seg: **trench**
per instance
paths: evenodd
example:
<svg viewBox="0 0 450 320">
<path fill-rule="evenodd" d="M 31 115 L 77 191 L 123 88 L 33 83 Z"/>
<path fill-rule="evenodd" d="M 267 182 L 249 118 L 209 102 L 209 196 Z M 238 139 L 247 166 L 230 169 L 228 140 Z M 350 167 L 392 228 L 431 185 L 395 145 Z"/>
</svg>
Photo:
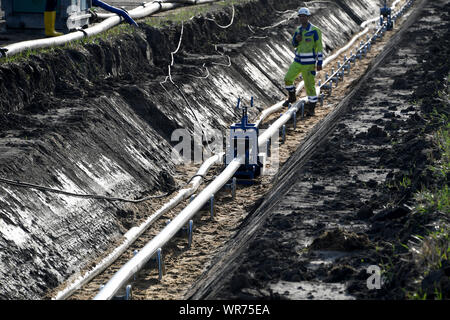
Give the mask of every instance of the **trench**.
<svg viewBox="0 0 450 320">
<path fill-rule="evenodd" d="M 192 299 L 269 299 L 298 300 L 409 299 L 408 290 L 417 290 L 420 269 L 404 243 L 410 244 L 414 235 L 426 234 L 427 226 L 443 224 L 448 218 L 448 212 L 443 215 L 419 216 L 414 208 L 416 202 L 410 190 L 420 190 L 420 185 L 432 180 L 425 168 L 433 160 L 424 153 L 434 152 L 426 124 L 431 107 L 429 103 L 417 103 L 417 98 L 434 99 L 436 91 L 430 88 L 431 83 L 442 82 L 448 76 L 449 66 L 444 62 L 449 51 L 443 50 L 434 61 L 432 76 L 422 80 L 421 75 L 429 73 L 429 66 L 422 66 L 420 62 L 429 59 L 433 52 L 424 49 L 438 39 L 444 39 L 448 30 L 448 2 L 421 1 L 410 19 L 396 36 L 388 43 L 385 51 L 371 63 L 371 67 L 354 88 L 339 104 L 346 112 L 336 119 L 334 128 L 309 157 L 302 147 L 298 148 L 279 173 L 281 177 L 235 236 L 216 257 L 209 272 L 204 274 L 184 297 Z M 368 268 L 372 266 L 379 267 L 385 277 L 377 291 L 368 285 Z M 409 170 L 414 181 L 411 187 L 394 188 L 390 185 L 408 175 Z M 444 279 L 440 289 L 447 297 L 449 288 Z M 448 102 L 435 107 L 448 114 Z M 422 281 L 421 288 L 430 294 L 426 278 Z M 426 95 L 422 89 L 424 85 L 429 88 Z"/>
<path fill-rule="evenodd" d="M 0 146 L 1 176 L 10 179 L 24 181 L 82 193 L 94 193 L 135 198 L 150 194 L 166 192 L 176 184 L 186 180 L 186 168 L 178 168 L 170 155 L 174 143 L 170 138 L 174 129 L 185 128 L 192 134 L 195 123 L 200 122 L 204 128 L 224 130 L 240 116 L 232 109 L 238 97 L 254 96 L 258 107 L 249 112 L 253 119 L 261 109 L 285 98 L 279 88 L 285 71 L 281 66 L 288 66 L 293 57 L 289 46 L 291 31 L 296 27 L 293 19 L 273 28 L 252 32 L 247 25 L 265 27 L 292 16 L 292 12 L 279 13 L 270 9 L 295 10 L 300 4 L 290 1 L 273 3 L 269 1 L 251 1 L 236 6 L 235 22 L 228 31 L 221 30 L 215 23 L 200 16 L 185 24 L 180 53 L 176 55 L 171 77 L 177 86 L 164 82 L 170 58 L 180 36 L 180 25 L 158 29 L 143 25 L 141 30 L 112 39 L 104 39 L 78 47 L 66 49 L 57 48 L 52 52 L 33 55 L 27 60 L 0 65 Z M 66 197 L 29 189 L 22 189 L 2 184 L 0 202 L 1 235 L 0 274 L 2 285 L 0 297 L 4 299 L 39 299 L 110 250 L 115 240 L 161 205 L 161 200 L 136 205 Z M 338 1 L 346 4 L 345 8 L 333 3 L 335 11 L 319 3 L 312 5 L 316 15 L 322 18 L 312 21 L 323 30 L 325 54 L 345 44 L 360 27 L 346 12 L 350 6 L 358 20 L 366 20 L 381 6 L 380 1 Z M 230 9 L 209 15 L 224 26 L 230 21 Z M 209 67 L 210 77 L 202 79 L 191 76 L 200 76 L 204 62 Z M 227 54 L 232 62 L 230 67 L 223 65 Z"/>
</svg>

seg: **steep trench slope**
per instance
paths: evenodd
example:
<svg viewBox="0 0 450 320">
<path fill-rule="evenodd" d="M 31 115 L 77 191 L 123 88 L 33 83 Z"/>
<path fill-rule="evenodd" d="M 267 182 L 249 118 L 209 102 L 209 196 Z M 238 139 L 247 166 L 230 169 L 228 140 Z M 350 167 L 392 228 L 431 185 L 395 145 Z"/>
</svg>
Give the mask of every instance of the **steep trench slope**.
<svg viewBox="0 0 450 320">
<path fill-rule="evenodd" d="M 74 192 L 134 198 L 169 191 L 175 187 L 174 174 L 176 162 L 171 153 L 174 143 L 170 138 L 174 129 L 183 128 L 192 133 L 195 125 L 201 125 L 205 128 L 224 130 L 238 118 L 233 108 L 238 97 L 255 97 L 257 107 L 249 112 L 252 119 L 262 109 L 284 98 L 282 78 L 293 57 L 290 41 L 291 35 L 296 26 L 295 10 L 304 3 L 289 0 L 273 2 L 264 0 L 245 2 L 236 6 L 234 22 L 227 30 L 217 26 L 230 23 L 232 8 L 196 17 L 183 25 L 175 24 L 159 29 L 142 24 L 140 29 L 131 33 L 67 48 L 56 48 L 50 52 L 32 55 L 28 59 L 0 65 L 0 177 L 32 183 Z M 0 299 L 38 299 L 103 252 L 132 225 L 156 209 L 151 203 L 133 204 L 69 197 L 1 183 L 0 188 Z M 380 5 L 380 1 L 339 1 L 345 8 L 333 3 L 312 3 L 310 7 L 316 15 L 312 21 L 324 30 L 324 45 L 326 54 L 347 42 L 359 29 L 358 21 L 370 18 Z M 182 35 L 180 51 L 176 54 L 171 74 L 174 84 L 167 80 L 167 67 Z M 352 16 L 358 18 L 356 23 L 346 12 L 349 7 L 354 11 Z M 204 78 L 207 66 L 210 75 Z M 286 19 L 283 23 L 264 29 Z"/>
</svg>

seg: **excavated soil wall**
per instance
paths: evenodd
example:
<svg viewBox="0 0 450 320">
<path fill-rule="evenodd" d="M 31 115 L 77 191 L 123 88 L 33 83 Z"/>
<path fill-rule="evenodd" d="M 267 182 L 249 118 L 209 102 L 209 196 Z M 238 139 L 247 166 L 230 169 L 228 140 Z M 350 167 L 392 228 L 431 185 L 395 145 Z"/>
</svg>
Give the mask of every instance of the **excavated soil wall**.
<svg viewBox="0 0 450 320">
<path fill-rule="evenodd" d="M 171 155 L 172 148 L 177 142 L 171 141 L 172 132 L 179 127 L 192 132 L 195 124 L 208 128 L 224 130 L 240 117 L 233 107 L 238 97 L 255 98 L 256 108 L 249 111 L 252 119 L 264 108 L 285 98 L 282 79 L 294 55 L 289 41 L 297 23 L 294 12 L 304 3 L 290 0 L 274 1 L 248 1 L 235 6 L 235 14 L 232 25 L 226 29 L 218 27 L 230 24 L 232 12 L 230 7 L 197 17 L 182 25 L 174 24 L 158 29 L 141 23 L 141 28 L 131 33 L 70 48 L 56 48 L 50 52 L 32 55 L 16 62 L 0 64 L 0 177 L 74 192 L 133 198 L 169 191 L 174 188 L 175 163 Z M 155 209 L 145 204 L 136 204 L 70 197 L 1 183 L 0 191 L 0 299 L 38 299 L 103 252 L 132 225 L 135 219 L 152 213 Z M 325 55 L 344 44 L 360 30 L 359 23 L 376 15 L 382 1 L 341 1 L 309 4 L 314 15 L 311 21 L 322 29 Z M 167 78 L 172 53 L 176 50 L 181 35 L 182 40 L 171 70 L 172 83 Z"/>
</svg>

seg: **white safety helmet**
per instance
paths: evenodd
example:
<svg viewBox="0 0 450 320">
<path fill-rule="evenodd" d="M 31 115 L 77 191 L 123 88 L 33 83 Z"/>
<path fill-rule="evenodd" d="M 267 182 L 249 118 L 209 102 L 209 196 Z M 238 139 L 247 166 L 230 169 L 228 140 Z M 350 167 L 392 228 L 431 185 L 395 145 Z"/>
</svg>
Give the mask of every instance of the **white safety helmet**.
<svg viewBox="0 0 450 320">
<path fill-rule="evenodd" d="M 310 16 L 311 14 L 308 8 L 303 7 L 299 9 L 298 14 L 299 15 L 303 15 Z"/>
</svg>

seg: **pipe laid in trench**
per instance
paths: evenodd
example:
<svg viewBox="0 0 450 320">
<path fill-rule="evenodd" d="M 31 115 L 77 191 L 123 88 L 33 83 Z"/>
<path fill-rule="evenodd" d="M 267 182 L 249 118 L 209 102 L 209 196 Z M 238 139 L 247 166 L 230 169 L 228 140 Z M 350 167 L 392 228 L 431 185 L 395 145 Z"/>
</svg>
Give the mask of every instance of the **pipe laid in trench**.
<svg viewBox="0 0 450 320">
<path fill-rule="evenodd" d="M 191 182 L 191 187 L 180 190 L 175 197 L 174 197 L 162 207 L 145 220 L 139 227 L 134 227 L 124 234 L 122 242 L 119 246 L 92 269 L 76 279 L 65 288 L 57 293 L 53 299 L 58 300 L 63 300 L 69 297 L 82 286 L 87 283 L 113 263 L 116 259 L 126 251 L 132 243 L 150 227 L 159 217 L 175 207 L 182 201 L 186 199 L 196 191 L 200 185 L 202 180 L 213 165 L 222 161 L 224 153 L 220 153 L 209 158 L 204 162 Z"/>
<path fill-rule="evenodd" d="M 125 239 L 123 243 L 117 248 L 97 266 L 82 277 L 78 279 L 68 287 L 57 294 L 56 299 L 65 299 L 81 286 L 89 281 L 113 262 L 128 248 L 130 244 L 134 242 L 160 215 L 176 206 L 180 202 L 185 199 L 194 192 L 199 186 L 197 185 L 189 189 L 185 189 L 179 192 L 177 196 L 174 198 L 162 208 L 146 220 L 146 222 L 139 227 L 130 229 L 124 236 Z M 271 126 L 265 133 L 260 136 L 261 146 L 259 147 L 264 147 L 266 141 L 285 123 L 291 118 L 294 111 L 297 112 L 299 104 L 298 103 L 286 113 Z M 337 53 L 325 60 L 325 64 L 332 60 L 348 47 L 354 43 L 361 35 L 367 32 L 367 29 L 352 39 L 352 41 L 345 47 L 340 49 Z M 217 162 L 216 155 L 208 159 L 205 164 L 209 169 L 209 164 Z M 229 178 L 221 185 L 219 185 L 218 190 L 229 180 Z M 238 164 L 235 170 L 231 173 L 231 177 L 239 166 Z M 240 165 L 241 159 L 236 159 Z M 186 223 L 183 219 L 181 226 Z M 195 185 L 197 181 L 193 180 L 193 184 Z M 198 185 L 200 182 L 200 178 L 198 178 Z M 203 167 L 199 169 L 199 174 Z M 197 213 L 195 210 L 193 214 Z M 204 202 L 208 200 L 207 198 Z"/>
<path fill-rule="evenodd" d="M 357 55 L 355 54 L 344 61 L 344 63 L 332 74 L 329 77 L 321 86 L 323 86 L 339 73 L 341 69 L 343 69 L 345 64 L 349 63 L 350 59 Z M 409 4 L 410 5 L 415 0 L 408 0 L 393 16 L 394 22 Z M 356 51 L 362 50 L 368 45 L 372 43 L 372 38 L 371 38 L 360 46 Z M 344 51 L 344 47 L 339 50 L 333 55 L 329 57 L 329 59 L 334 59 Z M 379 27 L 374 33 L 372 37 L 378 34 L 383 31 L 383 26 L 386 26 L 386 23 L 382 25 L 379 25 Z M 393 12 L 395 6 L 400 2 L 400 0 L 395 0 L 391 8 Z M 366 25 L 367 22 L 374 22 L 379 18 L 375 18 L 365 22 L 361 24 L 361 26 Z M 368 32 L 368 27 L 360 34 L 362 35 Z M 352 41 L 352 44 L 356 40 L 356 36 Z"/>
</svg>

